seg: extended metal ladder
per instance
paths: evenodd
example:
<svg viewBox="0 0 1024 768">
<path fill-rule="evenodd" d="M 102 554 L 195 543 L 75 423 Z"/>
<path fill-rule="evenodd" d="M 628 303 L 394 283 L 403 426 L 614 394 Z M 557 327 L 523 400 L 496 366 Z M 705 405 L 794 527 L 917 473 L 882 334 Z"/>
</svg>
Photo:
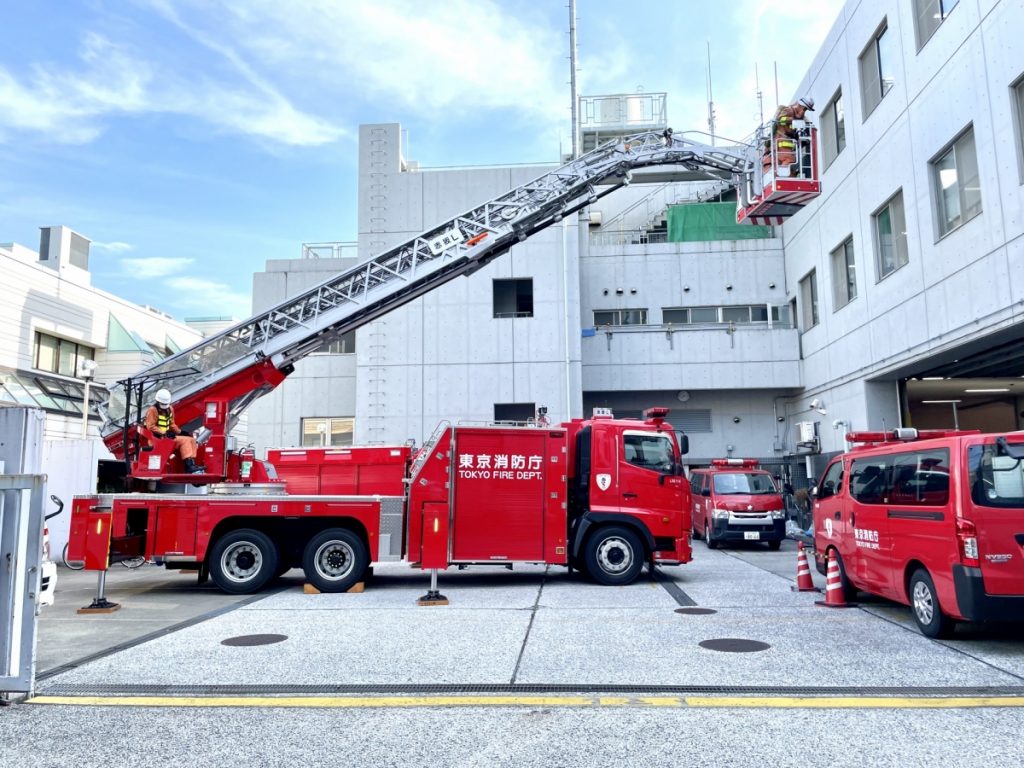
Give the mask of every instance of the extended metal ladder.
<svg viewBox="0 0 1024 768">
<path fill-rule="evenodd" d="M 679 165 L 689 169 L 741 175 L 755 159 L 741 146 L 732 151 L 674 137 L 670 131 L 643 133 L 610 142 L 562 166 L 435 227 L 276 306 L 145 369 L 123 382 L 124 394 L 113 389 L 105 410 L 104 437 L 115 454 L 121 454 L 117 433 L 125 427 L 126 396 L 134 391 L 137 404 L 159 387 L 169 388 L 177 413 L 184 413 L 186 422 L 196 416 L 197 398 L 210 396 L 231 380 L 229 430 L 245 407 L 274 386 L 239 387 L 238 377 L 251 369 L 271 363 L 278 371 L 317 351 L 344 334 L 461 275 L 469 275 L 531 235 L 626 184 L 633 169 L 659 165 Z"/>
</svg>

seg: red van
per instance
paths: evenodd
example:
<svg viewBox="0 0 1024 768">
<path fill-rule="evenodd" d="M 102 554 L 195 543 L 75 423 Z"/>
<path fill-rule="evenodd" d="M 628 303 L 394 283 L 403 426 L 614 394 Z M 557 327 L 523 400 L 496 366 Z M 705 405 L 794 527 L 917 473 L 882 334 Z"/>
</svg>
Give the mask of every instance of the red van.
<svg viewBox="0 0 1024 768">
<path fill-rule="evenodd" d="M 693 537 L 701 536 L 710 549 L 718 548 L 719 543 L 733 541 L 766 541 L 770 550 L 778 550 L 785 536 L 785 510 L 781 492 L 770 473 L 757 467 L 757 461 L 752 459 L 714 459 L 710 468 L 697 469 L 691 472 L 691 490 L 693 501 Z"/>
<path fill-rule="evenodd" d="M 887 432 L 853 432 L 846 440 L 857 445 L 831 462 L 813 490 L 816 567 L 824 574 L 830 553 L 837 558 L 847 599 L 860 590 L 909 605 L 923 634 L 936 639 L 951 634 L 956 621 L 1024 621 L 1024 431 L 1001 435 L 964 431 L 898 429 Z"/>
</svg>

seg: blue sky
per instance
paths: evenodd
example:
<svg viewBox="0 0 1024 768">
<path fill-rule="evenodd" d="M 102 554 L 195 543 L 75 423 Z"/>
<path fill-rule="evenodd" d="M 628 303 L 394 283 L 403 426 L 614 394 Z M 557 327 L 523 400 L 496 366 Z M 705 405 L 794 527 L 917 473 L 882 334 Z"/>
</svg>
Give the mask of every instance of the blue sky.
<svg viewBox="0 0 1024 768">
<path fill-rule="evenodd" d="M 302 242 L 356 239 L 356 140 L 360 123 L 399 121 L 408 132 L 409 157 L 426 166 L 552 162 L 570 145 L 568 13 L 566 0 L 374 0 L 248 0 L 232 3 L 211 0 L 0 0 L 0 240 L 38 247 L 38 227 L 63 223 L 93 240 L 91 267 L 97 287 L 182 317 L 249 313 L 252 276 L 269 259 L 296 257 Z M 709 42 L 719 134 L 741 139 L 758 125 L 754 66 L 758 67 L 766 119 L 775 107 L 774 66 L 778 68 L 779 98 L 789 101 L 843 4 L 840 0 L 735 0 L 729 3 L 577 0 L 580 85 L 582 95 L 666 91 L 669 121 L 676 131 L 706 128 L 707 46 Z"/>
</svg>

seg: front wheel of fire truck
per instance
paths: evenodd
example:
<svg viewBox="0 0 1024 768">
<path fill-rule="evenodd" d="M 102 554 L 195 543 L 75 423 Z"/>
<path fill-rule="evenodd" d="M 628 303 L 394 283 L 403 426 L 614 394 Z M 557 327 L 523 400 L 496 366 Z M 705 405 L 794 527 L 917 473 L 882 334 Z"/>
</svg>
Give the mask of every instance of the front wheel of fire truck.
<svg viewBox="0 0 1024 768">
<path fill-rule="evenodd" d="M 252 529 L 239 529 L 228 533 L 221 537 L 212 548 L 209 558 L 209 570 L 211 578 L 220 589 L 230 594 L 244 594 L 258 591 L 274 577 L 277 571 L 279 554 L 276 545 L 265 533 Z"/>
<path fill-rule="evenodd" d="M 644 560 L 644 550 L 640 540 L 634 531 L 624 527 L 608 527 L 599 529 L 589 537 L 585 552 L 585 561 L 589 575 L 600 584 L 610 586 L 626 585 L 633 582 L 639 574 Z"/>
<path fill-rule="evenodd" d="M 303 557 L 303 567 L 307 580 L 322 592 L 345 592 L 363 579 L 369 563 L 366 547 L 358 535 L 349 530 L 341 528 L 334 528 L 323 531 L 312 538 L 306 546 Z"/>
<path fill-rule="evenodd" d="M 940 639 L 949 637 L 953 633 L 954 623 L 949 617 L 942 613 L 933 581 L 926 570 L 919 568 L 911 577 L 908 591 L 915 620 L 922 633 L 929 638 Z"/>
</svg>

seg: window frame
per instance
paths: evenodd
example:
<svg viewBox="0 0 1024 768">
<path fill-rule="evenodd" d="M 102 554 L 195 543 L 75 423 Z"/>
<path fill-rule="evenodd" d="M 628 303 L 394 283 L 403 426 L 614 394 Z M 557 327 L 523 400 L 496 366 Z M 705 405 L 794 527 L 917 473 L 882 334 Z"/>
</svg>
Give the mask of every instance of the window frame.
<svg viewBox="0 0 1024 768">
<path fill-rule="evenodd" d="M 801 316 L 804 326 L 801 330 L 805 332 L 820 324 L 820 316 L 819 299 L 816 281 L 816 268 L 811 268 L 799 282 L 801 305 Z M 808 323 L 808 311 L 810 315 L 811 322 Z M 809 291 L 805 291 L 805 286 L 809 286 Z M 809 296 L 805 295 L 809 292 Z"/>
<path fill-rule="evenodd" d="M 823 109 L 821 115 L 822 152 L 822 166 L 825 170 L 833 163 L 846 148 L 845 121 L 845 110 L 843 106 L 842 90 L 840 87 Z M 836 105 L 839 105 L 838 113 L 841 117 L 836 120 Z M 828 150 L 834 147 L 834 153 L 830 158 Z"/>
<path fill-rule="evenodd" d="M 856 273 L 856 261 L 852 233 L 830 252 L 830 263 L 832 274 L 833 296 L 834 305 L 833 312 L 840 310 L 858 297 Z M 837 268 L 838 256 L 843 256 L 843 261 L 841 273 Z M 851 281 L 850 276 L 851 271 L 853 276 Z M 840 292 L 841 286 L 845 290 Z"/>
<path fill-rule="evenodd" d="M 970 123 L 962 130 L 929 161 L 929 176 L 932 192 L 932 203 L 936 226 L 936 242 L 955 232 L 984 212 L 981 190 L 981 181 L 976 142 L 973 130 L 973 123 Z M 952 154 L 953 160 L 953 169 L 956 173 L 957 205 L 957 223 L 950 225 L 950 219 L 946 213 L 946 197 L 943 193 L 941 174 L 945 168 L 939 168 L 939 164 Z M 962 151 L 964 159 L 971 156 L 961 149 L 961 143 L 969 137 L 973 156 L 974 179 L 978 185 L 976 209 L 968 216 L 964 213 L 968 206 L 965 191 L 971 178 L 964 179 L 959 156 Z"/>
<path fill-rule="evenodd" d="M 337 416 L 333 417 L 315 416 L 308 417 L 300 417 L 300 442 L 302 447 L 309 448 L 323 447 L 328 448 L 344 447 L 354 445 L 354 434 L 355 416 Z M 306 440 L 307 435 L 320 434 L 318 429 L 314 428 L 314 432 L 307 432 L 306 427 L 307 422 L 313 423 L 317 422 L 324 423 L 326 427 L 324 434 L 330 435 L 331 439 L 326 442 L 321 441 L 313 443 Z M 334 437 L 335 433 L 333 426 L 333 422 L 348 422 L 349 430 L 336 433 L 349 436 L 347 441 L 335 442 Z"/>
<path fill-rule="evenodd" d="M 896 272 L 909 263 L 909 249 L 907 237 L 905 206 L 901 187 L 880 206 L 871 215 L 875 251 L 876 283 L 880 282 Z M 879 229 L 880 216 L 887 210 L 890 224 L 890 236 L 893 236 L 894 266 L 887 271 L 884 270 L 883 259 L 883 236 Z M 899 204 L 898 209 L 899 216 L 895 215 L 894 203 L 898 200 Z M 902 221 L 902 228 L 898 228 L 898 219 Z M 897 231 L 902 234 L 896 236 Z"/>
<path fill-rule="evenodd" d="M 521 277 L 517 278 L 496 278 L 492 280 L 492 318 L 497 319 L 514 319 L 533 318 L 535 309 L 534 282 L 532 277 Z M 516 309 L 512 312 L 499 312 L 498 302 L 499 292 L 508 293 L 508 288 L 512 288 L 511 293 Z M 529 285 L 529 309 L 520 309 L 520 302 L 523 297 L 520 293 L 519 287 Z M 503 296 L 506 300 L 509 296 Z"/>
<path fill-rule="evenodd" d="M 884 63 L 882 54 L 890 43 L 892 38 L 886 41 L 885 46 L 880 45 L 882 38 L 890 31 L 886 16 L 873 33 L 868 43 L 862 50 L 858 58 L 858 72 L 860 80 L 862 104 L 862 121 L 866 121 L 869 116 L 874 112 L 894 86 L 894 77 L 890 82 L 888 88 L 885 87 L 885 74 L 882 69 Z M 865 73 L 872 60 L 873 76 L 870 83 L 865 80 Z M 873 94 L 869 86 L 877 85 L 877 94 Z"/>
<path fill-rule="evenodd" d="M 913 0 L 913 9 L 915 33 L 915 38 L 917 46 L 917 52 L 921 51 L 932 38 L 944 22 L 958 5 L 960 0 L 952 0 L 952 4 L 947 11 L 944 7 L 946 0 Z M 938 9 L 939 15 L 939 21 L 927 31 L 927 36 L 921 37 L 924 31 L 920 19 L 929 17 L 929 11 L 933 11 L 932 6 Z M 931 17 L 934 18 L 934 12 Z"/>
<path fill-rule="evenodd" d="M 33 370 L 73 378 L 80 378 L 79 374 L 81 363 L 87 360 L 95 360 L 96 348 L 85 344 L 42 331 L 36 329 L 33 347 Z M 40 367 L 40 353 L 43 339 L 55 342 L 53 349 L 54 368 Z M 64 372 L 62 362 L 66 353 L 71 361 L 71 372 Z"/>
<path fill-rule="evenodd" d="M 1024 185 L 1024 72 L 1010 85 L 1011 103 L 1011 109 L 1016 135 L 1016 144 L 1018 164 L 1018 179 L 1020 184 Z"/>
<path fill-rule="evenodd" d="M 644 326 L 648 325 L 648 321 L 649 313 L 647 308 L 625 308 L 621 309 L 593 309 L 594 327 L 617 327 Z M 622 322 L 623 318 L 627 316 L 622 313 L 632 313 L 635 312 L 641 313 L 640 316 L 641 322 Z M 608 314 L 612 317 L 613 322 L 598 322 L 598 315 Z"/>
</svg>

